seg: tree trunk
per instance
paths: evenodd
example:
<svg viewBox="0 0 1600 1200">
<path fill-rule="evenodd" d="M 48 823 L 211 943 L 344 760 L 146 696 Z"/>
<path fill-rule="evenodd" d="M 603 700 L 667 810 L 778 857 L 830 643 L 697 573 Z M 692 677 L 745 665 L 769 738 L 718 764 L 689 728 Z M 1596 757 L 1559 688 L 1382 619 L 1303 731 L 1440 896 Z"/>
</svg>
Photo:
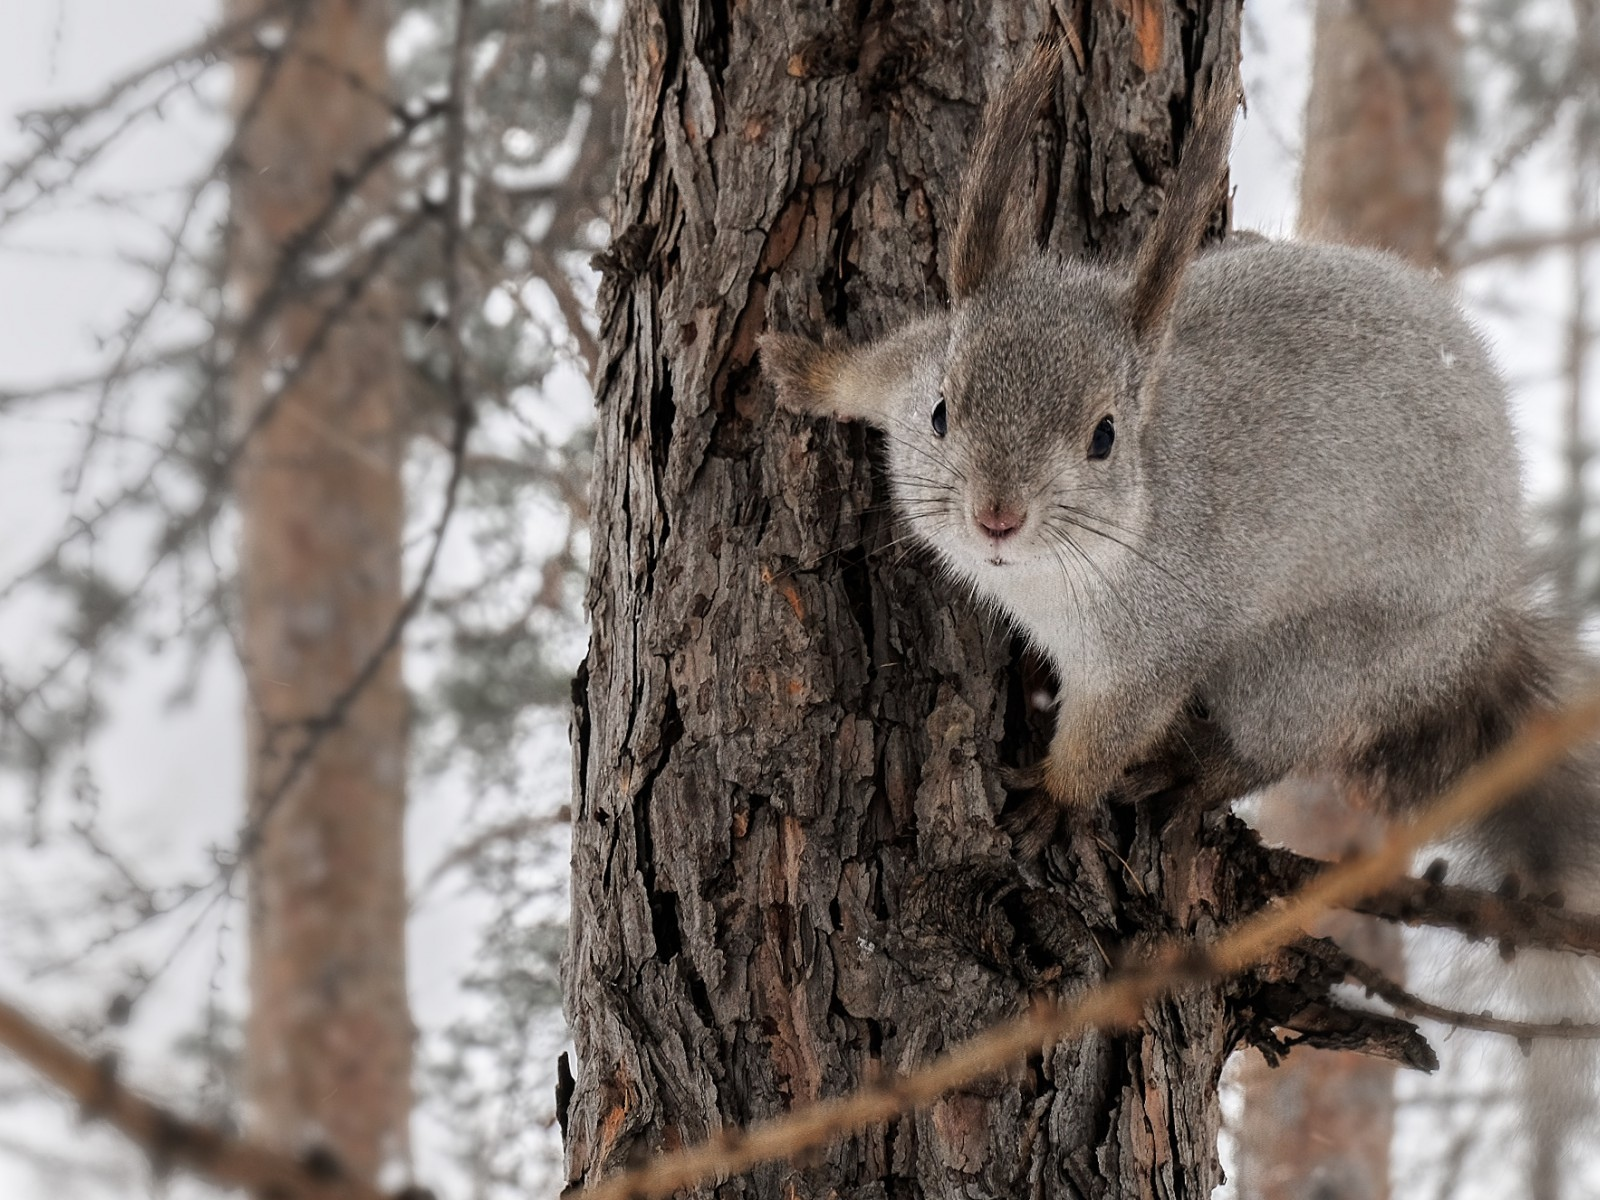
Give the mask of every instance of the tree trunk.
<svg viewBox="0 0 1600 1200">
<path fill-rule="evenodd" d="M 1311 90 L 1307 108 L 1305 154 L 1300 196 L 1300 229 L 1305 235 L 1388 249 L 1424 267 L 1437 264 L 1444 199 L 1442 184 L 1449 141 L 1455 122 L 1454 71 L 1459 53 L 1452 0 L 1321 0 L 1317 4 Z"/>
<path fill-rule="evenodd" d="M 1013 641 L 895 539 L 864 435 L 775 413 L 753 352 L 765 326 L 864 337 L 944 299 L 943 275 L 958 182 L 977 107 L 1039 31 L 1037 5 L 1019 0 L 823 7 L 754 0 L 733 7 L 674 2 L 627 6 L 620 41 L 630 105 L 611 251 L 605 256 L 588 663 L 575 688 L 574 909 L 567 1001 L 577 1049 L 576 1083 L 563 1110 L 570 1178 L 591 1182 L 636 1155 L 675 1147 L 917 1065 L 1024 1005 L 1032 988 L 1075 991 L 1105 973 L 1108 954 L 1172 934 L 1205 934 L 1236 910 L 1207 843 L 1207 817 L 1183 806 L 1109 812 L 1051 861 L 1061 883 L 1048 893 L 1017 881 L 995 768 L 1023 756 L 1038 735 L 1037 676 L 1016 671 Z M 716 1189 L 719 1196 L 1207 1196 L 1217 1182 L 1218 1076 L 1234 1032 L 1223 988 L 1203 988 L 1153 1007 L 1142 1030 L 1059 1044 L 1014 1073 L 832 1147 L 803 1166 L 771 1165 Z M 1068 71 L 1042 158 L 1041 217 L 1062 249 L 1125 252 L 1158 204 L 1197 87 L 1238 53 L 1230 0 L 1094 3 L 1075 7 L 1084 69 Z"/>
<path fill-rule="evenodd" d="M 1301 231 L 1311 236 L 1391 250 L 1426 268 L 1437 262 L 1447 148 L 1454 121 L 1453 75 L 1457 50 L 1453 0 L 1320 0 L 1317 10 L 1300 201 Z M 1395 1113 L 1393 1063 L 1349 1051 L 1309 1050 L 1273 1068 L 1250 1054 L 1241 1070 L 1246 1099 L 1241 1139 L 1243 1194 L 1251 1200 L 1289 1200 L 1310 1195 L 1349 1200 L 1384 1200 L 1389 1194 L 1389 1163 Z M 1374 814 L 1338 787 L 1319 782 L 1294 782 L 1275 788 L 1264 797 L 1260 823 L 1264 836 L 1314 856 L 1337 857 L 1373 843 L 1382 826 Z M 1367 918 L 1338 913 L 1324 923 L 1324 932 L 1395 980 L 1403 978 L 1403 949 L 1398 928 Z"/>
<path fill-rule="evenodd" d="M 252 708 L 251 817 L 258 833 L 250 862 L 251 1009 L 247 1031 L 247 1095 L 257 1135 L 292 1149 L 318 1144 L 366 1179 L 407 1155 L 412 1031 L 405 994 L 403 838 L 408 709 L 395 650 L 342 709 L 338 701 L 377 654 L 401 605 L 401 363 L 396 305 L 380 279 L 359 290 L 311 284 L 304 265 L 288 280 L 277 279 L 284 254 L 348 184 L 364 154 L 388 135 L 387 5 L 380 0 L 289 5 L 281 54 L 241 58 L 236 64 L 235 111 L 244 125 L 235 172 L 232 288 L 246 314 L 277 288 L 291 288 L 271 318 L 239 347 L 234 384 L 238 428 L 259 424 L 240 467 L 242 641 Z M 360 221 L 384 210 L 392 180 L 379 170 L 321 238 L 329 249 L 351 245 Z"/>
</svg>

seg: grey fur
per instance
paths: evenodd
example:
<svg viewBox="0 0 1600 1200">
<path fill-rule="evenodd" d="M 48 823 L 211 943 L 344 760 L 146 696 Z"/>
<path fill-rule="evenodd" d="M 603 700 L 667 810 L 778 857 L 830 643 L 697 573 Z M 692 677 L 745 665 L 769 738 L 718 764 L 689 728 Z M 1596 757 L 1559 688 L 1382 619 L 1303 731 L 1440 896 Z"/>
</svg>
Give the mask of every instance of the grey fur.
<svg viewBox="0 0 1600 1200">
<path fill-rule="evenodd" d="M 1570 691 L 1577 647 L 1541 614 L 1529 577 L 1519 464 L 1501 381 L 1483 345 L 1444 286 L 1387 255 L 1351 248 L 1261 241 L 1188 259 L 1203 222 L 1195 212 L 1163 213 L 1153 234 L 1176 302 L 1151 306 L 1151 252 L 1128 270 L 1059 259 L 1028 245 L 1014 251 L 953 307 L 857 351 L 821 350 L 794 336 L 769 334 L 763 352 L 783 405 L 866 420 L 884 429 L 894 500 L 907 523 L 978 596 L 1003 610 L 1057 668 L 1064 687 L 1045 783 L 1065 803 L 1104 795 L 1201 701 L 1242 768 L 1230 776 L 1265 783 L 1297 771 L 1333 772 L 1363 782 L 1397 807 L 1425 800 Z M 1539 888 L 1573 887 L 1574 867 L 1592 873 L 1597 824 L 1593 774 L 1569 763 L 1489 826 L 1501 866 Z M 1226 135 L 1197 138 L 1202 161 L 1185 160 L 1172 196 L 1209 207 L 1228 142 Z M 1021 530 L 998 540 L 977 524 L 980 512 L 1026 512 Z M 1115 445 L 1102 462 L 1087 453 L 1097 423 L 1114 417 Z M 936 436 L 929 417 L 942 401 L 949 434 Z M 990 178 L 968 190 L 1003 189 L 1013 181 Z M 1213 99 L 1207 119 L 1229 111 Z"/>
</svg>

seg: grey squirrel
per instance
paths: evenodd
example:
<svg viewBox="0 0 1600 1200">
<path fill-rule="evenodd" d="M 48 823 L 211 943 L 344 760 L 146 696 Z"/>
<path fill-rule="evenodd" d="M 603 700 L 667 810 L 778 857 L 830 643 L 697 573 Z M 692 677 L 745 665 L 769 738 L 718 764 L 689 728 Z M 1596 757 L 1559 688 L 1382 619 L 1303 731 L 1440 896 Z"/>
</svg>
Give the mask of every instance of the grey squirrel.
<svg viewBox="0 0 1600 1200">
<path fill-rule="evenodd" d="M 774 331 L 761 339 L 762 366 L 786 409 L 866 422 L 883 430 L 893 499 L 903 521 L 980 597 L 998 606 L 1053 664 L 1063 684 L 1055 734 L 1036 781 L 1065 807 L 1115 793 L 1199 706 L 1216 735 L 1214 788 L 1232 798 L 1296 772 L 1330 773 L 1359 782 L 1396 810 L 1426 801 L 1503 742 L 1530 716 L 1562 703 L 1581 661 L 1574 635 L 1542 612 L 1529 564 L 1519 461 L 1501 381 L 1482 343 L 1442 285 L 1381 252 L 1274 241 L 1196 253 L 1224 180 L 1237 87 L 1212 84 L 1162 208 L 1134 262 L 1125 266 L 1066 260 L 1039 249 L 1022 169 L 1029 161 L 1033 120 L 1052 94 L 1061 52 L 1048 46 L 1037 51 L 986 109 L 964 185 L 950 259 L 951 305 L 868 345 L 845 349 Z M 1584 889 L 1600 865 L 1599 772 L 1591 754 L 1575 755 L 1476 831 L 1490 869 L 1540 894 Z"/>
</svg>

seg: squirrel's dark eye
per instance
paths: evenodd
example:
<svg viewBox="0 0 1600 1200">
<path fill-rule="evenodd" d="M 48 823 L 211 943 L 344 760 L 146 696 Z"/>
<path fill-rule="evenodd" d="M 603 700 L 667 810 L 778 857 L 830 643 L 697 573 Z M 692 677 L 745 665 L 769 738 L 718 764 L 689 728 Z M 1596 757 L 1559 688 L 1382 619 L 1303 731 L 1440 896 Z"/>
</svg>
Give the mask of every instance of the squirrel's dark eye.
<svg viewBox="0 0 1600 1200">
<path fill-rule="evenodd" d="M 931 420 L 932 428 L 935 435 L 941 438 L 946 436 L 948 428 L 946 406 L 943 400 L 940 400 L 933 410 Z"/>
<path fill-rule="evenodd" d="M 1113 418 L 1108 415 L 1101 419 L 1095 428 L 1090 443 L 1088 455 L 1091 460 L 1105 460 L 1110 454 L 1115 438 Z"/>
</svg>

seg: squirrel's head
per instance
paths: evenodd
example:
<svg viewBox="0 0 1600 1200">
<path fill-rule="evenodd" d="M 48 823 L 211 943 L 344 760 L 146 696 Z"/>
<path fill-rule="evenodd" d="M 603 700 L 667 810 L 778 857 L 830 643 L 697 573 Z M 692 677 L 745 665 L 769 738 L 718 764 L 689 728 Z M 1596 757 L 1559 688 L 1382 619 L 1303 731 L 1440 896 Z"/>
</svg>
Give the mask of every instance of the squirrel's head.
<svg viewBox="0 0 1600 1200">
<path fill-rule="evenodd" d="M 1032 563 L 1060 571 L 1062 556 L 1089 550 L 1096 559 L 1118 545 L 1141 505 L 1138 442 L 1143 424 L 1142 381 L 1149 359 L 1123 312 L 1120 279 L 1084 266 L 1050 261 L 1036 253 L 995 278 L 949 313 L 920 320 L 865 348 L 825 349 L 791 335 L 771 334 L 762 342 L 764 369 L 778 387 L 779 402 L 790 409 L 864 421 L 884 432 L 887 470 L 898 510 L 919 534 L 972 576 Z"/>
<path fill-rule="evenodd" d="M 820 346 L 790 334 L 768 333 L 761 342 L 763 369 L 790 410 L 870 423 L 885 433 L 889 476 L 900 513 L 925 540 L 974 577 L 1027 564 L 1078 574 L 1074 558 L 1092 567 L 1124 545 L 1146 507 L 1138 446 L 1146 424 L 1145 385 L 1159 366 L 1179 285 L 1209 218 L 1224 169 L 1236 93 L 1215 86 L 1190 135 L 1175 183 L 1131 270 L 1059 260 L 1037 248 L 1033 202 L 1017 179 L 1029 157 L 1032 119 L 1053 90 L 1061 51 L 1044 45 L 988 106 L 966 180 L 951 255 L 952 306 L 863 347 Z"/>
</svg>

